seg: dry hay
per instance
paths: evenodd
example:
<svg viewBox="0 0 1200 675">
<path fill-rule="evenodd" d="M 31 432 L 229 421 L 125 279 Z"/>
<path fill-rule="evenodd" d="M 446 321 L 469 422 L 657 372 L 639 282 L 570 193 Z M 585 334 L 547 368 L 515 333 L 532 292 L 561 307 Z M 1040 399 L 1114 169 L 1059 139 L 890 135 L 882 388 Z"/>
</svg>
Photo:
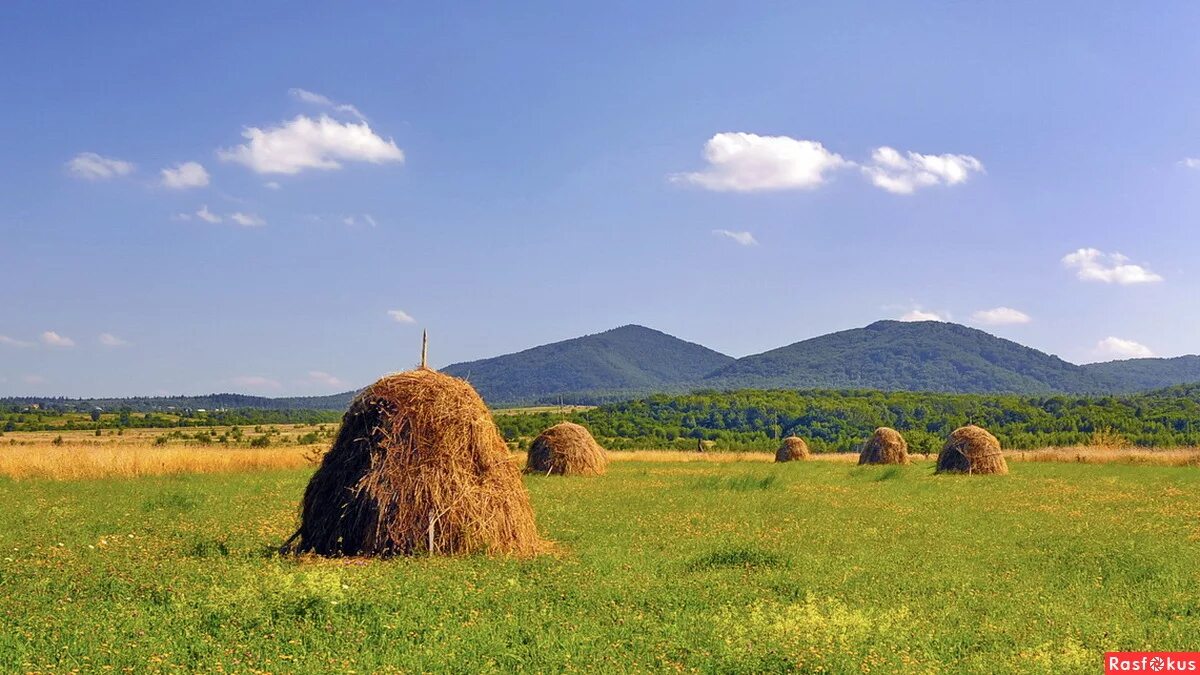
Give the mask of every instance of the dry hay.
<svg viewBox="0 0 1200 675">
<path fill-rule="evenodd" d="M 528 452 L 525 473 L 532 473 L 591 476 L 602 475 L 606 472 L 607 458 L 604 450 L 585 427 L 571 422 L 562 422 L 545 430 L 533 441 Z"/>
<path fill-rule="evenodd" d="M 358 395 L 345 415 L 337 438 L 307 486 L 301 509 L 301 526 L 293 538 L 295 551 L 331 555 L 388 556 L 392 555 L 488 553 L 527 556 L 544 549 L 520 472 L 482 399 L 466 381 L 423 368 L 384 377 Z"/>
<path fill-rule="evenodd" d="M 999 442 L 989 431 L 974 425 L 967 425 L 954 430 L 949 436 L 938 457 L 937 472 L 950 472 L 976 474 L 1008 474 L 1008 468 Z"/>
<path fill-rule="evenodd" d="M 775 462 L 786 462 L 796 460 L 807 460 L 810 456 L 810 452 L 807 444 L 802 438 L 795 436 L 789 436 L 784 438 L 780 447 L 777 451 L 775 457 Z"/>
<path fill-rule="evenodd" d="M 865 442 L 860 452 L 858 464 L 909 464 L 907 443 L 901 434 L 895 430 L 887 427 L 881 427 L 876 429 L 872 436 Z"/>
</svg>

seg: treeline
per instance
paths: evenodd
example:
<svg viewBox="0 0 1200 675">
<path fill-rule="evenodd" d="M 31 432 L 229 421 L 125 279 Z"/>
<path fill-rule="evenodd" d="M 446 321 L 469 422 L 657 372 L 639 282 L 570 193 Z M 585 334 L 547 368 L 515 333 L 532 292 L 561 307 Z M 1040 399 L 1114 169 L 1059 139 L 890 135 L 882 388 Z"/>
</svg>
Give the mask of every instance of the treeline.
<svg viewBox="0 0 1200 675">
<path fill-rule="evenodd" d="M 282 410 L 236 409 L 200 412 L 184 411 L 177 413 L 145 413 L 122 410 L 115 412 L 74 413 L 51 409 L 31 409 L 23 405 L 0 406 L 0 432 L 25 431 L 56 431 L 135 428 L 174 428 L 232 426 L 253 426 L 279 424 L 326 424 L 340 422 L 342 413 L 337 411 L 288 409 Z"/>
<path fill-rule="evenodd" d="M 794 434 L 804 437 L 816 452 L 853 451 L 878 426 L 890 426 L 903 432 L 915 452 L 936 452 L 952 429 L 971 423 L 988 428 L 1010 449 L 1090 444 L 1099 440 L 1160 447 L 1200 446 L 1200 390 L 1183 387 L 1146 394 L 1123 396 L 1037 396 L 859 391 L 809 391 L 745 390 L 730 392 L 703 391 L 685 395 L 658 395 L 565 415 L 550 413 L 498 416 L 497 421 L 506 438 L 522 445 L 547 426 L 564 419 L 584 424 L 609 448 L 694 448 L 698 439 L 714 441 L 718 450 L 774 450 L 782 437 Z"/>
</svg>

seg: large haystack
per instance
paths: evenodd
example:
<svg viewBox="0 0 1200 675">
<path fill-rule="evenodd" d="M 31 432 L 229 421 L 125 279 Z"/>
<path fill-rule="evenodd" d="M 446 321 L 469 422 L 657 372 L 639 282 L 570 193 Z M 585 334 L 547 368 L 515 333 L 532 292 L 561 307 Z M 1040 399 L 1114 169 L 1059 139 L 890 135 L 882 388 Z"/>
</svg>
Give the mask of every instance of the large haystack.
<svg viewBox="0 0 1200 675">
<path fill-rule="evenodd" d="M 776 453 L 775 462 L 786 462 L 796 460 L 806 460 L 810 457 L 810 453 L 807 443 L 802 438 L 795 436 L 789 436 L 784 438 L 780 447 Z"/>
<path fill-rule="evenodd" d="M 976 474 L 1008 474 L 1008 468 L 999 442 L 989 431 L 974 425 L 968 425 L 957 429 L 951 433 L 938 457 L 937 472 L 952 472 Z"/>
<path fill-rule="evenodd" d="M 605 474 L 608 459 L 604 450 L 585 427 L 569 422 L 562 422 L 545 430 L 534 440 L 529 449 L 525 471 L 527 473 L 592 476 Z"/>
<path fill-rule="evenodd" d="M 296 551 L 330 555 L 385 555 L 484 553 L 530 555 L 544 548 L 518 468 L 482 399 L 466 381 L 422 368 L 385 377 L 359 394 L 345 414 L 338 437 L 308 484 L 302 503 L 300 528 L 294 537 Z"/>
<path fill-rule="evenodd" d="M 907 443 L 900 433 L 893 429 L 886 427 L 881 427 L 876 429 L 872 436 L 864 444 L 860 453 L 859 464 L 909 464 Z"/>
</svg>

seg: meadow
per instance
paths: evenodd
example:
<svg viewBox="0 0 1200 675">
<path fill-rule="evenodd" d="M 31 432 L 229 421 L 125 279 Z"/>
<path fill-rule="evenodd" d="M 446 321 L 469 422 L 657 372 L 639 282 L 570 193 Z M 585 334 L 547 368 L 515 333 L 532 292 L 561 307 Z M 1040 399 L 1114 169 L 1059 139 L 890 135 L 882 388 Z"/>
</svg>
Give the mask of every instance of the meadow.
<svg viewBox="0 0 1200 675">
<path fill-rule="evenodd" d="M 754 454 L 703 456 L 665 453 L 616 453 L 608 475 L 599 478 L 525 477 L 542 531 L 557 544 L 555 553 L 527 560 L 472 557 L 375 560 L 280 557 L 275 548 L 292 533 L 310 467 L 93 479 L 0 479 L 0 671 L 137 670 L 456 671 L 945 672 L 1097 672 L 1106 649 L 1195 649 L 1200 623 L 1200 474 L 1194 467 L 1020 460 L 1006 477 L 936 476 L 926 459 L 907 467 L 858 467 L 840 457 L 777 466 Z"/>
</svg>

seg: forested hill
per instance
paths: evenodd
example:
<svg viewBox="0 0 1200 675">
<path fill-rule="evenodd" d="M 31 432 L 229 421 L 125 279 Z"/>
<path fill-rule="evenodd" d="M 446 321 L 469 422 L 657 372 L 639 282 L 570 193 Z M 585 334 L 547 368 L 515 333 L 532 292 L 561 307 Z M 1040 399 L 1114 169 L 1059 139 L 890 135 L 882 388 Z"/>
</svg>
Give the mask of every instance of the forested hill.
<svg viewBox="0 0 1200 675">
<path fill-rule="evenodd" d="M 879 321 L 865 327 L 833 333 L 740 359 L 706 377 L 703 384 L 715 388 L 869 389 L 947 392 L 1009 392 L 1018 393 L 1061 392 L 1086 393 L 1111 391 L 1111 384 L 1079 366 L 1031 348 L 961 325 L 936 321 L 916 322 Z"/>
<path fill-rule="evenodd" d="M 512 354 L 448 366 L 442 372 L 467 379 L 491 405 L 553 402 L 560 394 L 574 402 L 591 402 L 607 397 L 627 398 L 648 393 L 684 391 L 694 386 L 707 374 L 733 361 L 730 357 L 707 348 L 643 326 L 628 325 L 601 333 L 549 344 Z"/>
<path fill-rule="evenodd" d="M 1081 367 L 1104 383 L 1110 390 L 1120 392 L 1131 392 L 1142 391 L 1174 385 L 1200 383 L 1200 356 L 1190 355 L 1170 358 L 1143 358 L 1088 364 Z"/>
</svg>

